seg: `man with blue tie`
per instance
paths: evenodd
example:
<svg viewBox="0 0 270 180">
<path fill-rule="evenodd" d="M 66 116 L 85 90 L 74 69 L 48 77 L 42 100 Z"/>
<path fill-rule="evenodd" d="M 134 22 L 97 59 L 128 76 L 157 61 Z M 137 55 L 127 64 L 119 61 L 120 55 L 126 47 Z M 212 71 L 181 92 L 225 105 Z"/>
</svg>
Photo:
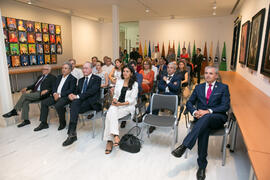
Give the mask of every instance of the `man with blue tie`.
<svg viewBox="0 0 270 180">
<path fill-rule="evenodd" d="M 209 134 L 211 130 L 223 128 L 227 120 L 226 112 L 230 109 L 230 97 L 229 90 L 227 85 L 219 82 L 217 82 L 218 74 L 218 68 L 211 66 L 207 66 L 205 69 L 205 79 L 206 83 L 200 84 L 196 86 L 191 96 L 187 102 L 186 107 L 189 111 L 194 117 L 195 122 L 194 126 L 189 134 L 185 138 L 182 144 L 171 153 L 176 157 L 181 157 L 184 153 L 187 148 L 191 150 L 195 144 L 198 138 L 198 157 L 197 161 L 199 168 L 197 172 L 197 180 L 205 180 L 205 171 L 207 164 L 207 154 Z"/>
<path fill-rule="evenodd" d="M 72 144 L 73 142 L 77 140 L 77 136 L 76 129 L 79 113 L 83 113 L 88 111 L 90 110 L 94 110 L 98 111 L 101 110 L 100 97 L 100 92 L 101 78 L 96 75 L 92 74 L 92 65 L 90 62 L 86 62 L 83 66 L 83 71 L 84 77 L 80 79 L 79 80 L 77 88 L 75 94 L 72 93 L 68 95 L 69 100 L 73 102 L 71 103 L 70 108 L 70 121 L 68 131 L 68 138 L 63 142 L 63 146 L 67 146 Z"/>
</svg>

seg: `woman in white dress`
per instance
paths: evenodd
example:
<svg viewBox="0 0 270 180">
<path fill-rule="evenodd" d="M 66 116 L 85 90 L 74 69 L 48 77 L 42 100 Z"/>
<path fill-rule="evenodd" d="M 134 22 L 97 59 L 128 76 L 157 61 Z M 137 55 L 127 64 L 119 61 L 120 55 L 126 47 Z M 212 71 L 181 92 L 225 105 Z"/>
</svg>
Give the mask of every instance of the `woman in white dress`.
<svg viewBox="0 0 270 180">
<path fill-rule="evenodd" d="M 107 143 L 106 147 L 105 154 L 110 154 L 112 150 L 113 146 L 118 146 L 120 141 L 119 134 L 119 124 L 118 119 L 123 117 L 131 113 L 133 119 L 133 116 L 135 112 L 135 106 L 137 102 L 138 88 L 138 84 L 136 81 L 136 75 L 133 68 L 130 66 L 124 66 L 122 70 L 121 77 L 121 79 L 118 79 L 115 86 L 113 100 L 112 104 L 109 109 L 107 113 L 105 122 L 104 139 Z"/>
</svg>

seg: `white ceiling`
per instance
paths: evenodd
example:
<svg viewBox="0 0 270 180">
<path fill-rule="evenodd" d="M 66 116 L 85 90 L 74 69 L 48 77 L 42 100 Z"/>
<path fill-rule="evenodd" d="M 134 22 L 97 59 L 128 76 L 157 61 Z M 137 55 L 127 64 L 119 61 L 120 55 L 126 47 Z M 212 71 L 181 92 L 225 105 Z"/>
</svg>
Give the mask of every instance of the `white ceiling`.
<svg viewBox="0 0 270 180">
<path fill-rule="evenodd" d="M 213 11 L 212 7 L 213 7 L 214 0 L 31 0 L 33 6 L 37 6 L 54 10 L 73 15 L 87 18 L 95 20 L 102 18 L 107 22 L 111 22 L 112 6 L 113 4 L 117 4 L 119 7 L 119 17 L 121 22 L 132 21 L 144 20 L 165 19 L 169 19 L 172 15 L 176 18 L 188 18 L 207 17 L 212 16 Z M 230 14 L 237 0 L 216 0 L 217 7 L 216 12 L 217 16 L 225 16 Z M 26 3 L 30 0 L 15 0 Z M 144 12 L 146 8 L 150 9 L 149 13 Z"/>
</svg>

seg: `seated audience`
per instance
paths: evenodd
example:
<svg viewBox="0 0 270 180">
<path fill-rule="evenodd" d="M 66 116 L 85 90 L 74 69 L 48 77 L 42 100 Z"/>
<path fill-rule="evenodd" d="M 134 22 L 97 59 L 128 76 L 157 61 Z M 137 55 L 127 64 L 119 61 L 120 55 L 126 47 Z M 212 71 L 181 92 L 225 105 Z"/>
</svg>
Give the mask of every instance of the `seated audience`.
<svg viewBox="0 0 270 180">
<path fill-rule="evenodd" d="M 92 74 L 92 67 L 90 62 L 86 62 L 83 66 L 83 71 L 84 77 L 80 79 L 77 88 L 75 92 L 68 95 L 69 100 L 72 101 L 70 107 L 70 121 L 68 129 L 68 138 L 63 142 L 63 146 L 66 146 L 70 145 L 77 140 L 77 135 L 76 130 L 79 113 L 82 113 L 86 112 L 90 110 L 94 110 L 98 111 L 101 110 L 101 105 L 99 101 L 100 99 L 100 92 L 101 78 L 96 75 Z"/>
<path fill-rule="evenodd" d="M 104 63 L 104 65 L 102 67 L 102 71 L 106 72 L 108 75 L 109 75 L 114 67 L 114 64 L 113 66 L 112 61 L 110 57 L 105 56 L 103 59 Z"/>
<path fill-rule="evenodd" d="M 169 50 L 166 58 L 167 62 L 170 62 L 176 60 L 176 56 L 173 50 L 173 48 L 170 48 Z"/>
<path fill-rule="evenodd" d="M 154 81 L 158 80 L 157 79 L 158 72 L 158 68 L 156 66 L 156 62 L 157 64 L 156 59 L 152 59 L 152 60 L 149 58 L 151 60 L 152 68 L 153 72 L 154 70 Z"/>
<path fill-rule="evenodd" d="M 96 68 L 96 64 L 98 60 L 99 59 L 95 56 L 94 56 L 91 58 L 92 68 L 93 66 L 92 70 L 93 74 L 96 74 L 97 72 Z"/>
<path fill-rule="evenodd" d="M 74 93 L 76 87 L 77 79 L 71 74 L 72 65 L 68 62 L 67 62 L 63 64 L 62 69 L 62 75 L 57 76 L 56 82 L 53 87 L 52 92 L 53 96 L 51 96 L 41 101 L 41 108 L 40 119 L 41 123 L 38 127 L 33 130 L 35 131 L 39 131 L 43 129 L 45 129 L 49 127 L 47 121 L 49 110 L 49 106 L 50 106 L 54 105 L 56 110 L 58 114 L 60 126 L 59 126 L 58 130 L 60 130 L 64 129 L 66 125 L 65 114 L 66 110 L 65 106 L 70 103 L 70 100 L 68 99 L 68 95 L 72 93 Z"/>
<path fill-rule="evenodd" d="M 187 98 L 189 97 L 190 93 L 190 89 L 188 87 L 188 75 L 189 77 L 185 61 L 181 60 L 179 62 L 178 69 L 178 73 L 182 78 L 181 84 L 182 86 L 182 92 L 183 104 L 186 104 Z"/>
<path fill-rule="evenodd" d="M 213 66 L 207 66 L 205 69 L 205 83 L 197 85 L 194 90 L 192 94 L 187 102 L 186 107 L 195 119 L 195 124 L 191 131 L 184 139 L 182 144 L 173 151 L 172 150 L 172 155 L 179 158 L 183 155 L 187 148 L 191 150 L 194 146 L 198 139 L 198 157 L 197 162 L 199 167 L 197 173 L 197 179 L 201 180 L 205 179 L 205 171 L 207 164 L 207 154 L 209 134 L 211 130 L 223 128 L 227 120 L 226 112 L 230 109 L 230 97 L 229 90 L 227 85 L 217 81 L 218 77 L 218 69 Z"/>
<path fill-rule="evenodd" d="M 136 77 L 134 69 L 130 66 L 125 66 L 122 70 L 121 79 L 118 80 L 115 87 L 113 101 L 107 113 L 105 122 L 104 139 L 107 143 L 106 147 L 105 154 L 107 154 L 111 153 L 113 146 L 118 146 L 120 141 L 119 135 L 118 120 L 118 119 L 130 114 L 134 115 L 135 111 L 135 106 L 137 101 L 138 89 L 138 84 L 136 81 Z"/>
<path fill-rule="evenodd" d="M 157 80 L 161 80 L 163 76 L 167 74 L 167 69 L 166 60 L 162 57 L 160 58 L 159 59 L 159 65 L 157 66 L 158 70 L 158 73 Z"/>
<path fill-rule="evenodd" d="M 154 76 L 154 71 L 151 70 L 152 67 L 151 62 L 149 59 L 147 59 L 143 61 L 143 69 L 138 73 L 142 74 L 143 78 L 142 87 L 143 93 L 147 93 L 151 92 L 153 86 Z"/>
<path fill-rule="evenodd" d="M 140 72 L 142 69 L 142 65 L 143 59 L 142 61 L 142 56 L 139 56 L 137 60 L 137 72 Z"/>
<path fill-rule="evenodd" d="M 49 97 L 52 91 L 53 85 L 55 82 L 56 78 L 54 75 L 50 74 L 51 70 L 51 66 L 45 64 L 42 68 L 42 75 L 39 76 L 34 84 L 31 85 L 26 88 L 23 88 L 21 91 L 22 94 L 20 98 L 14 107 L 14 109 L 7 113 L 2 116 L 6 118 L 7 118 L 18 115 L 17 111 L 21 111 L 22 109 L 21 119 L 24 121 L 18 125 L 18 127 L 22 127 L 26 125 L 30 124 L 29 117 L 29 104 L 36 101 L 39 101 L 48 97 Z M 30 93 L 26 93 L 27 89 L 32 91 Z"/>
<path fill-rule="evenodd" d="M 76 68 L 76 60 L 74 59 L 70 59 L 69 62 L 70 63 L 72 64 L 72 69 L 71 73 L 77 80 L 77 81 L 84 76 L 83 75 L 81 68 L 80 70 L 80 68 Z"/>
<path fill-rule="evenodd" d="M 102 62 L 98 60 L 96 63 L 96 73 L 92 73 L 100 77 L 101 79 L 101 86 L 99 87 L 103 88 L 108 87 L 109 81 L 108 74 L 102 70 Z"/>
<path fill-rule="evenodd" d="M 120 59 L 116 59 L 115 62 L 115 66 L 112 70 L 109 75 L 109 79 L 111 83 L 111 86 L 115 86 L 116 83 L 118 79 L 121 79 L 121 75 L 122 61 Z"/>
</svg>

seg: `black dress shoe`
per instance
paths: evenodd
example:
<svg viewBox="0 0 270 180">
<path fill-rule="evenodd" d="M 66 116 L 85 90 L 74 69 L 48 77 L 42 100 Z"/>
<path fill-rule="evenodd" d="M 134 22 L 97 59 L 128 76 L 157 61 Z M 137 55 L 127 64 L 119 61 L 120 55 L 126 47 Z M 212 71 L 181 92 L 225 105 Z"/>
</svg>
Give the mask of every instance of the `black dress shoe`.
<svg viewBox="0 0 270 180">
<path fill-rule="evenodd" d="M 19 128 L 24 126 L 30 124 L 30 121 L 28 120 L 24 120 L 23 122 L 16 126 Z"/>
<path fill-rule="evenodd" d="M 196 175 L 197 176 L 197 180 L 204 180 L 206 176 L 205 173 L 205 169 L 201 168 L 199 168 Z"/>
<path fill-rule="evenodd" d="M 34 131 L 40 131 L 40 130 L 49 128 L 48 124 L 46 123 L 40 123 L 40 124 L 36 129 L 35 127 Z"/>
<path fill-rule="evenodd" d="M 18 115 L 17 111 L 14 109 L 13 110 L 3 115 L 1 115 L 5 118 L 7 118 Z"/>
<path fill-rule="evenodd" d="M 125 128 L 126 126 L 126 121 L 122 121 L 120 126 L 121 128 Z"/>
<path fill-rule="evenodd" d="M 88 119 L 92 119 L 94 116 L 94 114 L 91 114 L 87 116 Z"/>
<path fill-rule="evenodd" d="M 62 145 L 65 146 L 71 145 L 71 144 L 77 140 L 77 136 L 68 136 L 68 138 L 64 141 Z"/>
<path fill-rule="evenodd" d="M 186 148 L 183 144 L 181 145 L 171 152 L 172 155 L 178 158 L 179 158 L 183 155 L 186 150 Z"/>
<path fill-rule="evenodd" d="M 149 128 L 149 134 L 151 134 L 156 128 L 157 127 L 151 126 Z"/>
<path fill-rule="evenodd" d="M 66 127 L 66 123 L 61 123 L 59 127 L 58 126 L 58 131 L 59 131 L 65 128 Z"/>
</svg>

